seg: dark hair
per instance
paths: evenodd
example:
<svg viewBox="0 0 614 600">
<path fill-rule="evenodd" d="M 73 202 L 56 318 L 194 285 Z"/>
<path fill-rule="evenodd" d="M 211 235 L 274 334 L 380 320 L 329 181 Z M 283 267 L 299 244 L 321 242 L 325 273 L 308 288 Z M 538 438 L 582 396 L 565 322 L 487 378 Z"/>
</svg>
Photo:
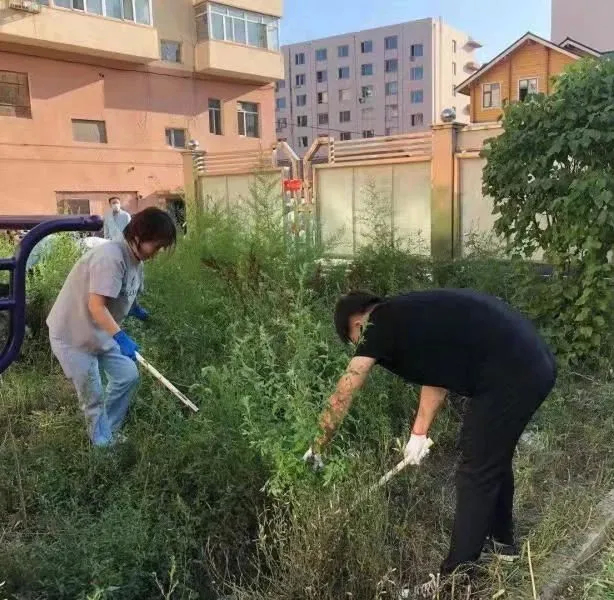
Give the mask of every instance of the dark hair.
<svg viewBox="0 0 614 600">
<path fill-rule="evenodd" d="M 335 307 L 334 320 L 337 333 L 343 342 L 346 343 L 350 342 L 349 335 L 349 321 L 352 316 L 365 313 L 373 306 L 381 302 L 383 299 L 368 292 L 360 291 L 353 291 L 339 299 Z"/>
<path fill-rule="evenodd" d="M 120 198 L 116 196 L 115 196 L 108 198 L 108 203 L 110 204 L 114 201 L 116 200 L 121 202 Z"/>
<path fill-rule="evenodd" d="M 175 224 L 170 215 L 165 211 L 156 207 L 149 207 L 133 215 L 130 221 L 124 230 L 124 237 L 129 243 L 158 242 L 163 242 L 163 247 L 170 247 L 175 245 L 177 236 Z"/>
</svg>

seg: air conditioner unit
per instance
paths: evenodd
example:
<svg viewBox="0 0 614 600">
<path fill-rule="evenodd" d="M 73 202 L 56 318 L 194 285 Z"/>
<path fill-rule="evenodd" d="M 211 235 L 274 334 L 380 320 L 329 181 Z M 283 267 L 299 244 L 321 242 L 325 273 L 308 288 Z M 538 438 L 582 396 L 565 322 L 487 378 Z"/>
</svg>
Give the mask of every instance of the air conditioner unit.
<svg viewBox="0 0 614 600">
<path fill-rule="evenodd" d="M 33 0 L 10 0 L 9 5 L 9 9 L 17 10 L 30 13 L 41 13 L 41 4 Z"/>
<path fill-rule="evenodd" d="M 366 99 L 365 97 L 360 97 L 359 99 L 359 103 L 365 103 Z"/>
</svg>

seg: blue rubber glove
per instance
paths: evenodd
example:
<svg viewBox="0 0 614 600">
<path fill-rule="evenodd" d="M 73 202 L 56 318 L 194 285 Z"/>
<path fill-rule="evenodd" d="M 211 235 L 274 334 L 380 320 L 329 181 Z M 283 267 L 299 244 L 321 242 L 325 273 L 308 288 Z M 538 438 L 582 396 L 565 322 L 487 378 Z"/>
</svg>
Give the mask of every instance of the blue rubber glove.
<svg viewBox="0 0 614 600">
<path fill-rule="evenodd" d="M 150 315 L 148 311 L 144 309 L 139 305 L 135 302 L 134 302 L 128 314 L 128 316 L 134 317 L 143 322 L 148 320 Z"/>
<path fill-rule="evenodd" d="M 132 359 L 132 360 L 136 361 L 136 353 L 139 349 L 139 348 L 135 341 L 123 331 L 120 331 L 113 336 L 114 340 L 116 341 L 119 346 L 121 354 Z"/>
</svg>

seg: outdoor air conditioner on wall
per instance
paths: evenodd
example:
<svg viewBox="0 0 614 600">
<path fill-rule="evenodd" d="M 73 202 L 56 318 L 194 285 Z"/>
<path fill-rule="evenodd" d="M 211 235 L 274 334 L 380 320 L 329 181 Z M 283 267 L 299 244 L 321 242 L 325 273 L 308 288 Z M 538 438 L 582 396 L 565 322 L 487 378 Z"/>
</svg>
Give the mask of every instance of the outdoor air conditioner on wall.
<svg viewBox="0 0 614 600">
<path fill-rule="evenodd" d="M 9 5 L 10 9 L 18 10 L 30 13 L 41 13 L 41 4 L 33 0 L 10 0 Z"/>
</svg>

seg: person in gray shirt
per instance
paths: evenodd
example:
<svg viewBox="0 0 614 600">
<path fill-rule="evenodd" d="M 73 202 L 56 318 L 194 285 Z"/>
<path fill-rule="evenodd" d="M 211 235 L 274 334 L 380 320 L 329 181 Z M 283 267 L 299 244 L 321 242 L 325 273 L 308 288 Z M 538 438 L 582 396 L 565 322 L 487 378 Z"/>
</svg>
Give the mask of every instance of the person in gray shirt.
<svg viewBox="0 0 614 600">
<path fill-rule="evenodd" d="M 135 362 L 138 345 L 120 328 L 143 284 L 143 261 L 151 259 L 162 249 L 173 246 L 176 241 L 176 227 L 170 215 L 161 209 L 150 207 L 136 214 L 125 230 L 122 241 L 111 241 L 95 247 L 82 256 L 70 272 L 47 318 L 51 348 L 61 365 L 66 377 L 72 380 L 86 418 L 89 437 L 95 446 L 106 446 L 114 442 L 126 417 L 131 398 L 138 382 L 138 372 Z M 101 370 L 105 372 L 107 383 L 106 391 L 102 385 Z"/>
<path fill-rule="evenodd" d="M 110 197 L 108 203 L 109 201 L 110 210 L 103 216 L 103 234 L 105 239 L 116 241 L 121 241 L 123 238 L 124 230 L 130 222 L 131 218 L 130 214 L 122 209 L 120 198 L 116 197 Z"/>
</svg>

